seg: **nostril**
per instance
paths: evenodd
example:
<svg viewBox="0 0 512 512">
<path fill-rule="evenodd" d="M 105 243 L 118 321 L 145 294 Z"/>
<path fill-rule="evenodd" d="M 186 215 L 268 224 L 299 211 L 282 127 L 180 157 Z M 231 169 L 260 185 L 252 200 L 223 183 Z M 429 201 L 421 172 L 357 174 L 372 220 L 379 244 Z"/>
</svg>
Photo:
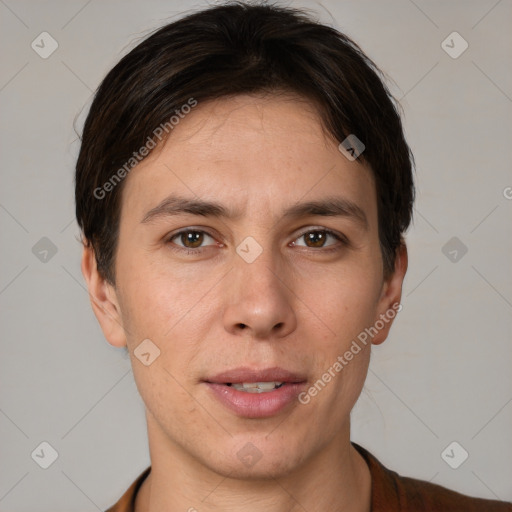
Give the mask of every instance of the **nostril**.
<svg viewBox="0 0 512 512">
<path fill-rule="evenodd" d="M 240 329 L 245 329 L 246 327 L 246 325 L 242 323 L 239 323 L 238 326 Z"/>
</svg>

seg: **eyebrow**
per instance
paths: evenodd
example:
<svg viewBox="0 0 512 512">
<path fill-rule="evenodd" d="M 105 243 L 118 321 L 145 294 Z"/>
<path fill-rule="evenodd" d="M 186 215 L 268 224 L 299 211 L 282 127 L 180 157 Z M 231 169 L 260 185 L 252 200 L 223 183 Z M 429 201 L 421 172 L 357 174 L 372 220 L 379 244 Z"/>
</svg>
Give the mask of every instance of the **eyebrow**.
<svg viewBox="0 0 512 512">
<path fill-rule="evenodd" d="M 159 218 L 188 214 L 209 217 L 235 219 L 241 217 L 241 212 L 233 210 L 217 202 L 197 199 L 193 199 L 172 195 L 161 201 L 158 205 L 147 212 L 140 223 L 148 223 Z M 368 220 L 362 208 L 352 201 L 342 197 L 334 196 L 321 199 L 295 204 L 284 211 L 283 218 L 293 219 L 310 216 L 346 217 L 358 223 L 364 230 L 368 230 Z"/>
</svg>

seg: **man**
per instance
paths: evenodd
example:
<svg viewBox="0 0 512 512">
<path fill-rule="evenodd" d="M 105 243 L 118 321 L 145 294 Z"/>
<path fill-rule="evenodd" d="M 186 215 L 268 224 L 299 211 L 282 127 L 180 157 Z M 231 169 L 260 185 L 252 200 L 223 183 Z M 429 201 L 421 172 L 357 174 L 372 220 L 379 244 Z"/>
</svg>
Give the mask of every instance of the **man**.
<svg viewBox="0 0 512 512">
<path fill-rule="evenodd" d="M 99 88 L 85 123 L 76 173 L 77 218 L 85 239 L 82 266 L 96 316 L 109 343 L 129 350 L 135 380 L 146 407 L 151 464 L 110 510 L 114 512 L 237 511 L 491 511 L 512 510 L 511 504 L 467 497 L 436 485 L 402 477 L 382 466 L 370 453 L 350 441 L 350 413 L 364 385 L 372 345 L 384 342 L 400 306 L 402 282 L 408 266 L 404 235 L 410 223 L 414 196 L 411 154 L 404 138 L 400 117 L 375 65 L 345 36 L 292 9 L 233 3 L 204 10 L 165 26 L 136 47 L 111 70 Z"/>
</svg>

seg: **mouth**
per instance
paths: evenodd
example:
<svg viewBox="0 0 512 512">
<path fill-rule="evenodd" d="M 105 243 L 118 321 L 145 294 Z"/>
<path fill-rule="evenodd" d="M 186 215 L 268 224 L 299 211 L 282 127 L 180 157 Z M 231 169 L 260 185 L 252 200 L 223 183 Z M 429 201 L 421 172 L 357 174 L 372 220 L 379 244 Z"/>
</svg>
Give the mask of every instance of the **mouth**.
<svg viewBox="0 0 512 512">
<path fill-rule="evenodd" d="M 259 370 L 242 367 L 219 374 L 204 381 L 215 399 L 225 406 L 230 412 L 234 412 L 238 416 L 248 418 L 262 418 L 274 416 L 298 403 L 297 397 L 305 387 L 307 381 L 306 377 L 302 374 L 275 367 Z"/>
<path fill-rule="evenodd" d="M 234 388 L 239 391 L 251 393 L 264 393 L 272 391 L 281 387 L 286 383 L 282 382 L 259 382 L 247 383 L 226 383 L 226 385 Z"/>
<path fill-rule="evenodd" d="M 265 368 L 259 370 L 246 367 L 239 367 L 218 374 L 204 380 L 207 382 L 215 384 L 224 384 L 230 386 L 244 386 L 245 390 L 259 388 L 265 390 L 280 386 L 287 383 L 297 383 L 306 381 L 306 376 L 301 373 L 288 370 L 278 367 Z"/>
</svg>

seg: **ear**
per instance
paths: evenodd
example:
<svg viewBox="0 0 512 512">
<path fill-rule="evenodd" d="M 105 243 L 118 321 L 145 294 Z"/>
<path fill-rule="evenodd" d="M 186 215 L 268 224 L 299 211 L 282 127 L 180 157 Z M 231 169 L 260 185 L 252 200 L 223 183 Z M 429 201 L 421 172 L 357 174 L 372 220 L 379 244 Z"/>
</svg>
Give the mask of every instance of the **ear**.
<svg viewBox="0 0 512 512">
<path fill-rule="evenodd" d="M 378 331 L 372 339 L 372 344 L 378 345 L 386 340 L 395 317 L 402 307 L 400 303 L 402 291 L 402 286 L 408 265 L 408 259 L 407 248 L 404 241 L 402 242 L 396 253 L 394 272 L 384 282 L 378 304 L 377 313 L 374 324 Z"/>
<path fill-rule="evenodd" d="M 116 347 L 122 347 L 127 345 L 125 332 L 123 327 L 118 300 L 114 286 L 109 283 L 102 277 L 98 271 L 96 259 L 93 247 L 84 245 L 81 266 L 82 272 L 88 287 L 89 295 L 93 311 L 101 327 L 105 337 L 110 344 Z"/>
</svg>

